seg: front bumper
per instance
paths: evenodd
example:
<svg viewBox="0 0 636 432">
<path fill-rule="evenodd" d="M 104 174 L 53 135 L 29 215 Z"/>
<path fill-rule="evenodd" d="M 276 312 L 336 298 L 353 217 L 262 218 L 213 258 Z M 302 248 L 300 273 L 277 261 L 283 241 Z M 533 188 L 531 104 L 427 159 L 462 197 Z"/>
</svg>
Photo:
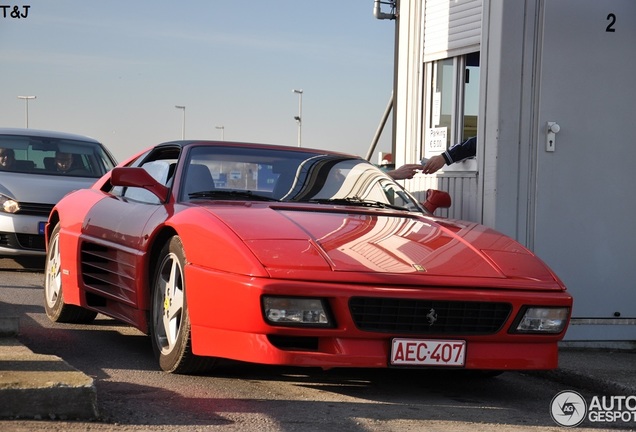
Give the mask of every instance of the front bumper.
<svg viewBox="0 0 636 432">
<path fill-rule="evenodd" d="M 14 215 L 0 214 L 0 256 L 45 256 L 45 239 L 43 229 L 46 222 L 46 217 L 29 215 Z"/>
<path fill-rule="evenodd" d="M 224 358 L 263 364 L 317 367 L 326 369 L 340 367 L 379 368 L 389 367 L 391 338 L 466 340 L 466 355 L 464 368 L 482 370 L 549 370 L 558 367 L 558 342 L 563 338 L 567 327 L 559 334 L 513 334 L 510 329 L 521 310 L 527 305 L 558 306 L 572 307 L 572 298 L 565 291 L 549 291 L 519 290 L 455 287 L 376 286 L 298 281 L 279 281 L 218 273 L 195 266 L 186 266 L 186 277 L 188 281 L 187 298 L 192 327 L 193 352 L 198 355 Z M 454 333 L 450 329 L 439 333 L 416 330 L 412 331 L 364 330 L 352 315 L 352 299 L 360 296 L 418 301 L 427 299 L 441 300 L 510 303 L 510 313 L 499 328 L 474 334 L 462 330 Z M 263 318 L 260 299 L 262 295 L 303 296 L 326 299 L 337 324 L 332 328 L 282 327 L 267 324 Z"/>
<path fill-rule="evenodd" d="M 264 364 L 310 367 L 317 367 L 325 369 L 338 368 L 388 368 L 391 337 L 385 336 L 381 339 L 366 339 L 321 337 L 316 339 L 317 345 L 315 349 L 281 348 L 273 344 L 271 336 L 192 326 L 192 336 L 196 355 L 227 358 L 241 361 Z M 464 369 L 479 370 L 551 370 L 558 368 L 558 346 L 556 341 L 532 342 L 521 343 L 480 341 L 468 339 L 466 343 L 466 357 Z M 438 368 L 452 369 L 452 366 L 439 366 Z M 417 366 L 407 366 L 413 369 Z"/>
</svg>

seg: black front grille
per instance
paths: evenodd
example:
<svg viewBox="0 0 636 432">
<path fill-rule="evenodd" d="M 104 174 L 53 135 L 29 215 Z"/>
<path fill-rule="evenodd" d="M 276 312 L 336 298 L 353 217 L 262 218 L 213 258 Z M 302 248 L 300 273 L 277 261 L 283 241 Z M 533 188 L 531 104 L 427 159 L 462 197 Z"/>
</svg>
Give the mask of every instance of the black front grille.
<svg viewBox="0 0 636 432">
<path fill-rule="evenodd" d="M 403 334 L 443 335 L 492 334 L 499 331 L 511 313 L 512 306 L 508 303 L 464 301 L 419 300 L 407 299 L 354 297 L 350 299 L 349 306 L 352 317 L 356 326 L 363 331 Z"/>
<path fill-rule="evenodd" d="M 15 214 L 27 215 L 44 216 L 48 217 L 50 213 L 54 206 L 53 204 L 49 204 L 31 203 L 19 202 L 20 210 Z"/>
<path fill-rule="evenodd" d="M 0 234 L 0 246 L 20 250 L 20 249 L 37 251 L 41 252 L 45 251 L 45 239 L 43 235 L 31 234 L 21 234 L 2 232 Z"/>
<path fill-rule="evenodd" d="M 18 242 L 23 249 L 29 249 L 41 251 L 45 251 L 45 238 L 43 235 L 23 234 L 16 234 Z"/>
</svg>

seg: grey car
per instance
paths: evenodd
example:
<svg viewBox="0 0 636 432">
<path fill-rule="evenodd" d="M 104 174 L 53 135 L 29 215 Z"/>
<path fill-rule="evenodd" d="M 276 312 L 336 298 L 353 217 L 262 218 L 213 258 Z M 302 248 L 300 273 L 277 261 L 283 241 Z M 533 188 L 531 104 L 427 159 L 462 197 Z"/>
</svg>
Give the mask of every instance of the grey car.
<svg viewBox="0 0 636 432">
<path fill-rule="evenodd" d="M 53 206 L 64 196 L 74 190 L 90 187 L 96 180 L 114 167 L 116 162 L 112 155 L 100 142 L 88 137 L 66 133 L 40 130 L 0 128 L 0 258 L 26 256 L 45 256 L 44 225 Z"/>
</svg>

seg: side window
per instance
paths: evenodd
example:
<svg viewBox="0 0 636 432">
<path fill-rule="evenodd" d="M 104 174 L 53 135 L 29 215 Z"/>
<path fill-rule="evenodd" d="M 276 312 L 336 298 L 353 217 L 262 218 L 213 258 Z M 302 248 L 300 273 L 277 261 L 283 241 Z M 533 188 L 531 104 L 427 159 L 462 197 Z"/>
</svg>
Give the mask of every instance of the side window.
<svg viewBox="0 0 636 432">
<path fill-rule="evenodd" d="M 152 177 L 160 183 L 170 187 L 170 185 L 176 164 L 176 160 L 157 160 L 142 164 L 141 167 L 145 169 Z M 136 201 L 151 204 L 160 204 L 160 200 L 152 193 L 142 188 L 132 187 L 127 187 L 123 194 L 125 198 Z"/>
<path fill-rule="evenodd" d="M 177 163 L 181 150 L 179 146 L 169 147 L 163 147 L 154 149 L 142 155 L 127 166 L 132 167 L 140 167 L 144 169 L 156 180 L 171 189 Z M 130 187 L 112 186 L 111 184 L 109 192 L 113 195 L 123 197 L 128 200 L 138 202 L 150 204 L 161 204 L 160 200 L 153 194 L 145 189 L 136 187 Z"/>
</svg>

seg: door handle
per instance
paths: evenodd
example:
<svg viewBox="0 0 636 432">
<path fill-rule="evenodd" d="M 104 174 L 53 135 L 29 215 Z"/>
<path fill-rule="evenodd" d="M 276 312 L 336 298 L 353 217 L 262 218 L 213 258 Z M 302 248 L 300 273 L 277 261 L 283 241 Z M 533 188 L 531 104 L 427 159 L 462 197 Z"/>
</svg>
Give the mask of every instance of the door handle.
<svg viewBox="0 0 636 432">
<path fill-rule="evenodd" d="M 546 150 L 548 152 L 555 152 L 555 139 L 556 135 L 560 130 L 560 126 L 555 122 L 547 122 Z"/>
</svg>

